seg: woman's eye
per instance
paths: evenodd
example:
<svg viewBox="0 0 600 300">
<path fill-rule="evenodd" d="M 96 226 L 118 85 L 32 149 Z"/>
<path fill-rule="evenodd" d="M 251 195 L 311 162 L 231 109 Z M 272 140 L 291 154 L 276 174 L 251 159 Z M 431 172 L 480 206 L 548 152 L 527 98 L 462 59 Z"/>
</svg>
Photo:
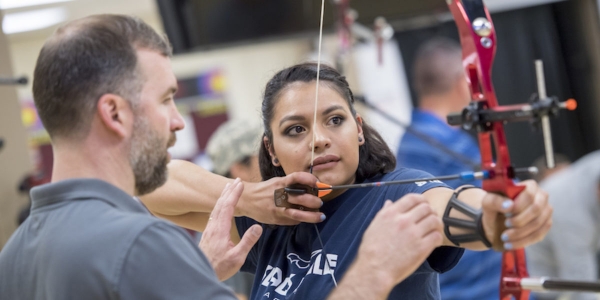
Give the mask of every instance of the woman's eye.
<svg viewBox="0 0 600 300">
<path fill-rule="evenodd" d="M 336 116 L 337 117 L 333 117 L 330 119 L 330 123 L 334 125 L 338 125 L 342 123 L 343 119 L 342 117 Z"/>
<path fill-rule="evenodd" d="M 304 130 L 304 128 L 300 126 L 292 126 L 294 127 L 290 127 L 286 132 L 286 134 L 291 135 L 296 135 L 303 132 Z"/>
</svg>

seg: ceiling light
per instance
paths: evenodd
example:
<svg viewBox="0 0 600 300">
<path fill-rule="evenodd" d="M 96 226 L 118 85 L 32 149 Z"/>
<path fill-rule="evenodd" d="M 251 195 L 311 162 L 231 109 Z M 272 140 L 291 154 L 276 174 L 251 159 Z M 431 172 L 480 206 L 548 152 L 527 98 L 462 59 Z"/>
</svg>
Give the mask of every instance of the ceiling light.
<svg viewBox="0 0 600 300">
<path fill-rule="evenodd" d="M 10 34 L 46 28 L 64 21 L 67 19 L 67 13 L 66 9 L 62 7 L 52 8 L 14 13 L 5 14 L 2 24 L 2 29 L 5 34 Z"/>
<path fill-rule="evenodd" d="M 71 0 L 0 0 L 0 9 L 3 10 L 19 8 L 23 7 L 41 5 L 55 3 L 73 1 Z"/>
</svg>

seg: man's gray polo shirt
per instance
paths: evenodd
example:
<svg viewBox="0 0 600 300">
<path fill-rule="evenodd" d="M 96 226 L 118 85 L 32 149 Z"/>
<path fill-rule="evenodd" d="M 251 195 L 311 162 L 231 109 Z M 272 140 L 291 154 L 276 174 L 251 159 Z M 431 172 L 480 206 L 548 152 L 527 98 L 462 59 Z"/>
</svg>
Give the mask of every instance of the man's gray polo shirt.
<svg viewBox="0 0 600 300">
<path fill-rule="evenodd" d="M 32 208 L 30 216 L 14 233 L 0 254 L 0 299 L 181 299 L 236 299 L 231 291 L 219 282 L 207 259 L 193 242 L 186 232 L 172 224 L 154 217 L 139 203 L 123 191 L 103 181 L 92 179 L 75 179 L 49 184 L 31 190 Z"/>
</svg>

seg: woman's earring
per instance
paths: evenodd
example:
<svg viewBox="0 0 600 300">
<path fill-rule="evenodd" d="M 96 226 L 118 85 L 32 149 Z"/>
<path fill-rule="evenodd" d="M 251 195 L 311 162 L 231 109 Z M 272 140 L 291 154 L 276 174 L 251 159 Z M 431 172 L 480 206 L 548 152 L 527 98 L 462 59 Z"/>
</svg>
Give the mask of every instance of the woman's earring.
<svg viewBox="0 0 600 300">
<path fill-rule="evenodd" d="M 275 165 L 279 164 L 279 162 L 277 158 L 274 158 L 273 161 L 274 166 Z"/>
<path fill-rule="evenodd" d="M 359 137 L 358 140 L 359 142 L 363 142 L 363 138 L 361 137 Z"/>
</svg>

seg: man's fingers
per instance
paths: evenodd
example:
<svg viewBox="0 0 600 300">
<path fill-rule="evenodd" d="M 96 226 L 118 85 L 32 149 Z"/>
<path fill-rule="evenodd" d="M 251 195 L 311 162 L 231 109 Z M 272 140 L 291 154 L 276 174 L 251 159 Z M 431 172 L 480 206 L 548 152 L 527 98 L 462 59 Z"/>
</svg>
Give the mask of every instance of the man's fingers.
<svg viewBox="0 0 600 300">
<path fill-rule="evenodd" d="M 391 200 L 386 200 L 384 203 L 383 209 L 384 208 L 386 208 L 394 204 L 393 203 Z"/>
<path fill-rule="evenodd" d="M 441 234 L 443 228 L 443 224 L 441 220 L 437 215 L 433 214 L 428 214 L 426 217 L 422 218 L 418 224 L 417 224 L 420 232 L 423 237 L 430 235 L 433 232 L 438 232 Z"/>
<path fill-rule="evenodd" d="M 211 213 L 211 218 L 215 217 L 225 204 L 226 201 L 225 201 L 231 192 L 233 184 L 236 182 L 234 181 L 235 182 L 227 183 L 225 186 L 222 192 L 220 197 L 218 198 L 216 203 Z"/>
<path fill-rule="evenodd" d="M 425 218 L 431 216 L 436 216 L 430 204 L 426 202 L 421 202 L 414 205 L 410 211 L 410 215 L 409 215 L 412 222 L 417 223 L 421 221 Z"/>
<path fill-rule="evenodd" d="M 399 200 L 395 202 L 392 206 L 393 208 L 397 210 L 397 212 L 402 213 L 406 212 L 412 209 L 419 204 L 423 203 L 427 203 L 427 202 L 425 197 L 419 194 L 407 194 Z"/>
<path fill-rule="evenodd" d="M 229 193 L 229 187 L 231 186 L 231 182 L 228 182 L 223 189 L 221 193 L 220 197 L 223 197 L 228 191 Z"/>
<path fill-rule="evenodd" d="M 225 188 L 222 196 L 218 200 L 210 216 L 207 226 L 215 226 L 222 227 L 224 230 L 230 228 L 231 220 L 235 211 L 235 207 L 242 193 L 243 189 L 243 184 L 239 178 L 231 184 Z"/>
<path fill-rule="evenodd" d="M 234 253 L 237 255 L 243 255 L 244 259 L 242 261 L 244 260 L 249 252 L 259 239 L 261 235 L 263 230 L 261 226 L 257 224 L 252 225 L 244 234 L 240 241 L 233 249 Z"/>
<path fill-rule="evenodd" d="M 422 251 L 432 251 L 443 244 L 443 236 L 441 231 L 439 230 L 435 230 L 428 232 L 421 240 L 421 246 Z"/>
<path fill-rule="evenodd" d="M 237 203 L 242 193 L 244 188 L 243 184 L 239 178 L 237 178 L 230 187 L 229 192 L 224 196 L 222 200 L 218 200 L 221 202 L 221 206 L 217 212 L 216 217 L 220 219 L 225 219 L 229 222 L 233 216 Z"/>
</svg>

